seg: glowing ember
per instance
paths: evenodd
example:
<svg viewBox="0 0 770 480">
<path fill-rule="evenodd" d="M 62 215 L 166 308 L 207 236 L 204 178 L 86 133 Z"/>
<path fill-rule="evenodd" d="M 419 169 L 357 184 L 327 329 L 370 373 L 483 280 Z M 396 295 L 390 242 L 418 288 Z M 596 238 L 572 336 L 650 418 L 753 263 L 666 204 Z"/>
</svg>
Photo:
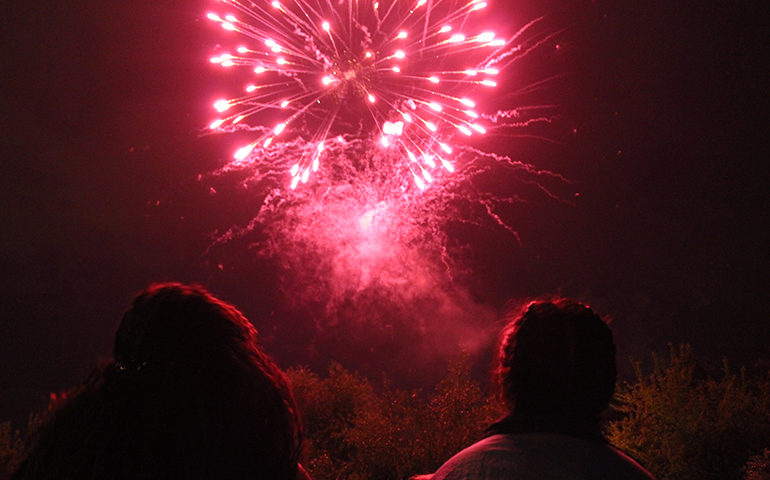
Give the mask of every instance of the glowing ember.
<svg viewBox="0 0 770 480">
<path fill-rule="evenodd" d="M 393 149 L 407 166 L 416 185 L 422 189 L 435 178 L 434 168 L 454 171 L 449 160 L 427 163 L 422 159 L 435 157 L 457 131 L 465 136 L 486 133 L 486 127 L 478 122 L 478 114 L 466 109 L 476 104 L 466 96 L 478 86 L 497 86 L 491 78 L 499 72 L 492 66 L 509 55 L 508 41 L 497 39 L 494 31 L 466 32 L 470 17 L 488 5 L 480 0 L 388 0 L 377 2 L 362 0 L 315 0 L 269 1 L 220 0 L 229 11 L 207 14 L 207 18 L 249 42 L 237 46 L 233 52 L 221 53 L 210 58 L 210 62 L 225 67 L 245 67 L 254 72 L 260 81 L 247 85 L 244 96 L 214 101 L 214 108 L 223 115 L 209 123 L 210 129 L 224 129 L 246 118 L 265 127 L 261 136 L 235 152 L 236 161 L 244 161 L 257 148 L 267 148 L 301 135 L 305 141 L 318 145 L 339 134 L 379 135 L 382 148 Z M 306 182 L 310 170 L 318 170 L 320 154 L 301 158 L 296 169 L 291 170 L 290 186 Z M 277 123 L 272 127 L 262 124 L 268 118 Z"/>
</svg>

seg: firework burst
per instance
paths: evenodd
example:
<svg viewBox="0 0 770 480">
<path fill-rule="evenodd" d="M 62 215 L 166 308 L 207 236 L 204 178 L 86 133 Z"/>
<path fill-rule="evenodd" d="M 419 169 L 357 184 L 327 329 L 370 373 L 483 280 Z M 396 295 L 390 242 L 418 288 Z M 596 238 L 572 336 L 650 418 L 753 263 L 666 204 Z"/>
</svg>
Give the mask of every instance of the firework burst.
<svg viewBox="0 0 770 480">
<path fill-rule="evenodd" d="M 235 153 L 235 159 L 209 175 L 202 176 L 221 197 L 239 196 L 233 207 L 243 222 L 222 222 L 206 254 L 224 270 L 243 262 L 232 258 L 246 251 L 277 262 L 280 288 L 290 303 L 322 305 L 333 320 L 339 307 L 369 295 L 383 302 L 408 306 L 428 300 L 450 304 L 469 274 L 467 236 L 487 237 L 494 230 L 513 246 L 521 243 L 513 222 L 517 209 L 540 194 L 562 202 L 568 182 L 559 175 L 506 155 L 487 152 L 462 139 L 489 131 L 486 142 L 513 136 L 537 137 L 543 134 L 540 127 L 554 120 L 554 105 L 524 103 L 549 82 L 549 77 L 489 96 L 514 65 L 557 35 L 535 19 L 504 39 L 479 26 L 485 3 L 478 0 L 295 0 L 282 2 L 222 0 L 225 10 L 207 16 L 245 43 L 215 52 L 210 61 L 226 69 L 239 69 L 253 77 L 243 96 L 214 102 L 222 115 L 209 125 L 213 132 L 248 131 L 258 137 Z M 403 307 L 414 312 L 416 325 L 430 312 Z M 451 309 L 475 311 L 470 301 Z M 248 248 L 223 248 L 231 242 Z M 238 193 L 248 191 L 248 202 Z"/>
<path fill-rule="evenodd" d="M 521 32 L 508 39 L 498 38 L 493 31 L 474 28 L 473 16 L 488 5 L 482 0 L 274 0 L 222 0 L 228 11 L 208 13 L 206 17 L 238 35 L 244 42 L 233 50 L 218 52 L 209 61 L 225 68 L 242 67 L 253 71 L 254 81 L 245 86 L 244 94 L 235 98 L 215 100 L 214 107 L 221 115 L 209 124 L 212 130 L 232 128 L 243 123 L 258 131 L 260 136 L 236 151 L 234 163 L 249 161 L 255 149 L 267 149 L 300 135 L 309 146 L 287 168 L 292 190 L 320 169 L 331 139 L 347 134 L 376 139 L 381 148 L 390 150 L 406 167 L 407 174 L 422 191 L 441 171 L 454 172 L 453 137 L 486 133 L 485 117 L 476 111 L 475 92 L 497 86 L 498 64 L 519 49 L 512 46 Z"/>
</svg>

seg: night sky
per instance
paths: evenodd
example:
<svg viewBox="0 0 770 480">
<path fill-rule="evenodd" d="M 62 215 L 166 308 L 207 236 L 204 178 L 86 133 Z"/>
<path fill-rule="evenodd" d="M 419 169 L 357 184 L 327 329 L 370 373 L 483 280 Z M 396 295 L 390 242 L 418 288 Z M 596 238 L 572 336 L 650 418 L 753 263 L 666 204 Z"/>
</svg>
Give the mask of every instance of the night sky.
<svg viewBox="0 0 770 480">
<path fill-rule="evenodd" d="M 133 294 L 153 280 L 199 282 L 243 310 L 261 332 L 263 344 L 283 367 L 305 363 L 321 370 L 331 359 L 373 375 L 383 371 L 403 385 L 430 384 L 444 357 L 428 360 L 439 336 L 392 321 L 388 337 L 360 322 L 349 332 L 342 323 L 331 333 L 312 329 L 313 306 L 286 306 L 272 266 L 237 242 L 207 256 L 212 231 L 246 223 L 255 210 L 246 197 L 222 199 L 196 177 L 226 164 L 238 140 L 226 135 L 202 136 L 201 131 L 213 117 L 210 101 L 235 86 L 206 61 L 214 46 L 223 34 L 203 18 L 213 2 L 169 0 L 50 2 L 30 0 L 0 5 L 0 113 L 1 181 L 0 419 L 23 417 L 29 409 L 45 405 L 48 393 L 76 385 L 99 360 L 109 356 L 114 331 Z M 499 231 L 480 236 L 456 231 L 455 243 L 467 247 L 466 271 L 460 287 L 477 309 L 500 313 L 507 302 L 553 292 L 581 299 L 613 318 L 623 371 L 628 372 L 628 356 L 646 360 L 651 352 L 665 352 L 668 343 L 691 342 L 698 354 L 717 363 L 725 354 L 733 363 L 751 365 L 760 357 L 769 358 L 770 320 L 764 301 L 769 285 L 766 123 L 767 43 L 760 6 L 729 2 L 493 0 L 502 17 L 516 26 L 544 14 L 543 25 L 561 33 L 527 62 L 522 78 L 560 74 L 536 100 L 560 104 L 554 123 L 538 132 L 543 138 L 489 139 L 497 150 L 568 177 L 561 202 L 534 194 L 509 214 L 522 243 Z M 477 352 L 481 367 L 489 364 L 488 345 Z M 409 362 L 410 352 L 420 349 L 419 361 Z"/>
</svg>

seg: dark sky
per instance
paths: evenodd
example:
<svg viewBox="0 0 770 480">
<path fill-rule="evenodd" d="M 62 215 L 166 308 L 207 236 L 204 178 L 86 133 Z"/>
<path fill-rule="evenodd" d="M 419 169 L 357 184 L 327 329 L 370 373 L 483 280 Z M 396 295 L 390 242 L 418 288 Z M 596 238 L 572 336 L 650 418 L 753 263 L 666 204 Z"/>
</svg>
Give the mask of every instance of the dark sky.
<svg viewBox="0 0 770 480">
<path fill-rule="evenodd" d="M 548 94 L 562 107 L 547 141 L 513 142 L 511 149 L 536 164 L 566 175 L 580 194 L 571 205 L 534 199 L 519 215 L 522 244 L 507 250 L 495 236 L 470 242 L 473 272 L 468 289 L 478 302 L 498 310 L 510 299 L 557 292 L 583 299 L 613 318 L 622 357 L 647 358 L 650 351 L 665 351 L 667 342 L 690 341 L 698 353 L 715 361 L 725 354 L 737 364 L 750 364 L 760 357 L 767 358 L 770 324 L 764 299 L 770 286 L 768 244 L 766 113 L 762 108 L 768 85 L 763 60 L 769 54 L 760 7 L 735 2 L 657 1 L 521 1 L 500 7 L 515 25 L 545 13 L 546 25 L 565 30 L 558 37 L 559 50 L 544 49 L 533 65 L 564 76 Z M 133 294 L 149 282 L 159 280 L 198 281 L 239 306 L 260 330 L 279 332 L 265 337 L 267 349 L 284 365 L 335 358 L 333 344 L 311 359 L 305 354 L 304 335 L 291 336 L 262 317 L 275 309 L 275 288 L 257 261 L 222 273 L 203 255 L 211 230 L 248 219 L 223 213 L 195 177 L 222 165 L 232 152 L 233 139 L 198 135 L 211 118 L 210 99 L 228 87 L 205 60 L 220 36 L 202 17 L 210 5 L 203 1 L 164 0 L 52 2 L 29 0 L 0 5 L 0 166 L 0 246 L 0 418 L 11 418 L 45 402 L 48 392 L 75 385 L 99 359 L 109 356 L 112 334 Z"/>
</svg>

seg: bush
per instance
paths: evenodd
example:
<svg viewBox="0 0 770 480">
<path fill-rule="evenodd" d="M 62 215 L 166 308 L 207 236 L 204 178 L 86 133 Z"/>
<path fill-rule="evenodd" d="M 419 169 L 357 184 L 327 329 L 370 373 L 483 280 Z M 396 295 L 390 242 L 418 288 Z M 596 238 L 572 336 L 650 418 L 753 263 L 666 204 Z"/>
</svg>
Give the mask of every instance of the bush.
<svg viewBox="0 0 770 480">
<path fill-rule="evenodd" d="M 356 461 L 359 454 L 356 445 L 351 443 L 347 437 L 350 430 L 362 416 L 370 415 L 367 411 L 375 408 L 379 400 L 372 387 L 365 378 L 347 371 L 335 363 L 330 366 L 327 378 L 323 379 L 304 367 L 290 369 L 286 372 L 291 381 L 298 406 L 305 429 L 305 442 L 303 456 L 303 462 L 314 480 L 342 478 L 355 479 Z"/>
<path fill-rule="evenodd" d="M 661 480 L 712 479 L 740 479 L 749 456 L 765 447 L 770 434 L 770 411 L 765 383 L 747 380 L 743 371 L 738 374 L 732 373 L 724 360 L 721 372 L 710 374 L 698 369 L 689 344 L 677 348 L 671 347 L 668 362 L 654 356 L 653 372 L 645 376 L 637 363 L 636 382 L 619 386 L 613 407 L 625 415 L 623 419 L 610 423 L 607 430 L 609 440 L 635 457 Z"/>
<path fill-rule="evenodd" d="M 348 372 L 338 365 L 332 365 L 327 378 L 321 378 L 304 368 L 292 369 L 287 372 L 293 384 L 299 407 L 302 411 L 306 434 L 306 445 L 303 461 L 314 480 L 349 479 L 398 479 L 433 471 L 453 454 L 478 439 L 484 427 L 501 413 L 485 396 L 479 384 L 471 379 L 467 359 L 450 366 L 449 374 L 436 388 L 432 395 L 426 396 L 420 391 L 404 391 L 392 388 L 386 383 L 380 387 L 378 394 L 368 380 L 356 374 Z"/>
<path fill-rule="evenodd" d="M 0 423 L 0 480 L 4 480 L 8 479 L 18 466 L 23 454 L 23 442 L 20 433 L 12 428 L 11 422 Z"/>
<path fill-rule="evenodd" d="M 770 480 L 770 449 L 766 448 L 763 453 L 755 456 L 750 459 L 745 468 L 746 475 L 745 480 Z"/>
</svg>

